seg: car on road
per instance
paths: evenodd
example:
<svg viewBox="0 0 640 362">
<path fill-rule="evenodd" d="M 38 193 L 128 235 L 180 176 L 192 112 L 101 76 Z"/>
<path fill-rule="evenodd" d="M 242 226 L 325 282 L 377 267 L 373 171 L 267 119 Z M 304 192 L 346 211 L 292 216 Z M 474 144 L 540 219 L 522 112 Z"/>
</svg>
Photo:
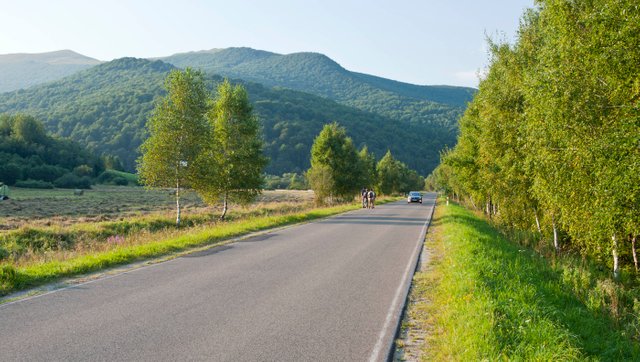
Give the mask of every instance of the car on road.
<svg viewBox="0 0 640 362">
<path fill-rule="evenodd" d="M 414 191 L 410 191 L 407 198 L 407 203 L 417 202 L 422 203 L 422 195 L 420 192 Z"/>
</svg>

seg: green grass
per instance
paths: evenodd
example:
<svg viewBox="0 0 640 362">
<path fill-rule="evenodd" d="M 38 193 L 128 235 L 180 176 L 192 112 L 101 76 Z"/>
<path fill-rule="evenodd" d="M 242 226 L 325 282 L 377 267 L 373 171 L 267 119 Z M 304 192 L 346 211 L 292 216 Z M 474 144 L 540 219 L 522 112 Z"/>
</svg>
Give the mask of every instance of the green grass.
<svg viewBox="0 0 640 362">
<path fill-rule="evenodd" d="M 245 218 L 209 226 L 204 225 L 181 231 L 179 235 L 173 235 L 149 242 L 132 245 L 114 245 L 111 249 L 100 252 L 92 252 L 65 259 L 31 263 L 25 266 L 16 266 L 8 263 L 0 264 L 0 296 L 24 289 L 37 286 L 64 278 L 97 271 L 115 266 L 168 255 L 201 246 L 224 244 L 226 240 L 253 232 L 317 219 L 359 208 L 357 203 L 271 216 L 259 216 L 252 214 Z M 382 203 L 396 199 L 381 199 Z"/>
<path fill-rule="evenodd" d="M 433 254 L 430 264 L 425 271 L 416 274 L 411 299 L 417 302 L 410 306 L 409 313 L 412 327 L 428 331 L 428 336 L 421 355 L 428 360 L 612 360 L 639 360 L 640 347 L 610 315 L 593 310 L 575 293 L 562 268 L 551 266 L 548 261 L 533 251 L 510 242 L 485 221 L 455 203 L 447 206 L 439 204 L 427 240 L 427 246 Z"/>
</svg>

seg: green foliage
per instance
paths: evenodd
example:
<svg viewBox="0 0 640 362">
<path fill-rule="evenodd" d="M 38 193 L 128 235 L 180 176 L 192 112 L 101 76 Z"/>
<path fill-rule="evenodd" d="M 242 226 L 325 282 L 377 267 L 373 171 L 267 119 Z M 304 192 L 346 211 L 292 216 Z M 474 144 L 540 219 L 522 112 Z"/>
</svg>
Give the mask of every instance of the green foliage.
<svg viewBox="0 0 640 362">
<path fill-rule="evenodd" d="M 218 86 L 216 99 L 211 110 L 207 115 L 210 127 L 209 137 L 203 140 L 203 148 L 197 160 L 199 175 L 194 187 L 207 203 L 215 203 L 222 197 L 224 205 L 223 218 L 226 211 L 228 201 L 234 201 L 242 204 L 246 204 L 253 200 L 260 192 L 264 182 L 262 173 L 268 161 L 262 154 L 263 143 L 260 137 L 260 125 L 258 120 L 254 115 L 245 88 L 240 85 L 233 86 L 226 80 Z"/>
<path fill-rule="evenodd" d="M 124 172 L 109 169 L 106 170 L 98 176 L 97 181 L 102 184 L 117 185 L 138 185 L 138 180 L 136 175 Z"/>
<path fill-rule="evenodd" d="M 428 174 L 439 163 L 439 150 L 455 144 L 456 120 L 462 112 L 461 106 L 467 101 L 457 101 L 458 105 L 445 107 L 442 113 L 426 116 L 425 121 L 414 121 L 411 117 L 418 112 L 429 112 L 429 108 L 416 102 L 410 109 L 388 115 L 384 107 L 392 107 L 396 99 L 384 100 L 390 93 L 374 93 L 371 103 L 378 104 L 380 109 L 361 108 L 355 103 L 340 104 L 328 99 L 294 90 L 267 87 L 248 82 L 241 82 L 248 91 L 256 115 L 263 125 L 264 153 L 271 160 L 265 172 L 276 175 L 291 172 L 301 173 L 310 167 L 309 155 L 314 139 L 329 120 L 336 120 L 348 130 L 357 149 L 367 145 L 370 152 L 380 158 L 389 148 L 397 158 L 422 174 Z M 58 136 L 69 137 L 87 147 L 96 154 L 112 155 L 113 159 L 105 159 L 106 167 L 133 172 L 136 167 L 136 160 L 139 156 L 139 147 L 148 136 L 145 125 L 157 101 L 166 94 L 163 82 L 169 72 L 176 68 L 163 62 L 129 58 L 124 58 L 101 64 L 58 81 L 21 91 L 0 94 L 0 112 L 23 112 L 37 117 L 43 121 L 47 130 Z M 248 51 L 245 55 L 231 54 L 224 60 L 230 64 L 253 56 Z M 223 79 L 217 76 L 207 76 L 207 89 L 214 89 Z M 406 90 L 406 97 L 421 90 L 419 86 L 413 90 Z M 394 83 L 388 87 L 403 88 L 411 85 Z M 467 99 L 471 90 L 467 89 L 460 92 L 467 94 L 461 98 Z M 353 94 L 362 94 L 356 86 Z M 319 83 L 321 79 L 313 79 L 310 83 Z M 446 88 L 446 92 L 459 90 Z M 0 122 L 0 133 L 4 130 Z"/>
<path fill-rule="evenodd" d="M 377 184 L 378 176 L 377 165 L 375 155 L 369 152 L 368 147 L 365 145 L 358 154 L 363 170 L 363 174 L 362 183 L 363 187 L 370 188 Z"/>
<path fill-rule="evenodd" d="M 351 199 L 357 193 L 367 176 L 362 162 L 351 139 L 347 136 L 346 129 L 334 122 L 325 126 L 316 138 L 311 150 L 311 167 L 307 173 L 307 177 L 311 187 L 316 194 L 317 200 L 323 200 L 328 197 L 343 200 Z"/>
<path fill-rule="evenodd" d="M 306 172 L 306 177 L 312 190 L 313 190 L 316 197 L 316 204 L 323 204 L 328 201 L 331 201 L 331 198 L 335 191 L 335 181 L 333 177 L 333 173 L 329 165 L 320 164 L 314 167 L 313 166 Z"/>
<path fill-rule="evenodd" d="M 589 271 L 584 262 L 575 264 L 563 262 L 550 263 L 531 250 L 508 241 L 493 227 L 472 213 L 455 204 L 438 206 L 428 242 L 432 250 L 432 262 L 425 272 L 417 274 L 414 289 L 422 291 L 415 299 L 429 301 L 417 306 L 419 312 L 427 314 L 428 328 L 433 331 L 425 345 L 425 358 L 435 360 L 636 360 L 640 357 L 640 349 L 636 343 L 638 318 L 634 307 L 623 311 L 620 307 L 624 298 L 637 299 L 637 290 L 626 290 Z"/>
<path fill-rule="evenodd" d="M 406 193 L 410 191 L 421 190 L 424 185 L 424 179 L 418 175 L 415 171 L 410 169 L 403 163 L 397 160 L 392 156 L 391 151 L 388 151 L 382 159 L 378 162 L 377 166 L 378 182 L 377 187 L 380 193 L 384 195 L 390 195 L 402 193 Z"/>
<path fill-rule="evenodd" d="M 0 95 L 0 112 L 22 112 L 41 119 L 49 131 L 58 136 L 72 138 L 96 154 L 105 154 L 118 156 L 127 170 L 131 171 L 135 169 L 138 148 L 147 135 L 144 125 L 154 107 L 154 101 L 164 94 L 163 82 L 168 72 L 175 68 L 165 63 L 129 58 L 123 58 L 87 69 L 55 82 L 33 87 L 27 90 L 13 92 Z"/>
<path fill-rule="evenodd" d="M 0 115 L 0 181 L 9 185 L 20 183 L 26 187 L 48 187 L 62 177 L 81 176 L 89 178 L 94 177 L 104 169 L 102 161 L 73 141 L 48 136 L 41 122 L 30 116 L 19 114 L 17 115 Z M 81 185 L 88 185 L 84 180 Z"/>
<path fill-rule="evenodd" d="M 428 124 L 455 129 L 455 121 L 475 91 L 471 88 L 436 86 L 419 86 L 348 71 L 326 56 L 318 53 L 298 53 L 283 55 L 245 48 L 231 48 L 207 52 L 178 54 L 162 59 L 179 67 L 191 66 L 202 69 L 210 73 L 252 81 L 271 86 L 283 87 L 315 94 L 365 111 L 380 114 L 405 123 Z"/>
<path fill-rule="evenodd" d="M 28 179 L 26 180 L 20 180 L 15 183 L 16 188 L 17 187 L 25 188 L 40 189 L 53 189 L 54 187 L 53 183 L 51 182 L 44 181 L 40 180 L 34 180 Z"/>
<path fill-rule="evenodd" d="M 87 176 L 80 177 L 72 173 L 68 173 L 56 179 L 53 183 L 55 187 L 60 188 L 69 188 L 90 189 L 91 187 L 91 179 Z"/>
<path fill-rule="evenodd" d="M 300 190 L 305 190 L 310 189 L 304 176 L 296 173 L 286 173 L 281 176 L 269 175 L 265 175 L 265 180 L 264 189 L 271 190 L 279 189 Z"/>
<path fill-rule="evenodd" d="M 441 188 L 463 197 L 471 204 L 481 209 L 507 230 L 536 230 L 544 242 L 553 237 L 555 251 L 573 250 L 595 258 L 612 269 L 615 277 L 619 278 L 624 268 L 631 269 L 636 247 L 624 241 L 640 236 L 640 157 L 638 137 L 640 87 L 636 77 L 640 70 L 640 9 L 634 1 L 600 0 L 585 2 L 549 0 L 524 15 L 516 45 L 490 43 L 492 58 L 487 76 L 481 81 L 479 91 L 460 121 L 460 134 L 457 146 L 442 156 L 442 164 L 434 176 Z"/>
<path fill-rule="evenodd" d="M 198 180 L 198 173 L 201 168 L 197 161 L 203 151 L 209 132 L 209 128 L 204 117 L 208 109 L 208 93 L 204 84 L 203 73 L 188 68 L 184 71 L 173 70 L 167 77 L 165 84 L 168 93 L 157 105 L 152 116 L 147 124 L 150 136 L 141 146 L 142 154 L 138 161 L 138 169 L 140 180 L 148 187 L 176 187 L 177 216 L 176 223 L 180 225 L 180 189 L 194 185 Z"/>
</svg>

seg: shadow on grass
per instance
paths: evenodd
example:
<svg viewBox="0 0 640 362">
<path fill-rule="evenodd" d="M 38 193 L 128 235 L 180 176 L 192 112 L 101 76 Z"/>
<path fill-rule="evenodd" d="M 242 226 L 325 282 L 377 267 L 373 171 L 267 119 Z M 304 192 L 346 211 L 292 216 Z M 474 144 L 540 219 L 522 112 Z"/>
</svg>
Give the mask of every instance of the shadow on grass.
<svg viewBox="0 0 640 362">
<path fill-rule="evenodd" d="M 537 332 L 527 331 L 536 322 L 544 323 L 549 322 L 556 328 L 560 328 L 573 346 L 581 351 L 583 358 L 602 360 L 638 360 L 640 356 L 640 347 L 629 338 L 616 324 L 612 318 L 602 313 L 593 313 L 571 291 L 569 287 L 563 285 L 562 275 L 551 267 L 546 260 L 537 255 L 532 250 L 521 247 L 504 239 L 498 231 L 486 222 L 468 213 L 454 211 L 451 215 L 446 215 L 433 220 L 432 225 L 450 224 L 453 228 L 468 228 L 474 240 L 470 243 L 474 257 L 467 261 L 478 271 L 479 278 L 478 282 L 486 287 L 494 304 L 494 330 L 499 349 L 507 356 L 517 357 L 526 343 L 538 344 L 535 348 L 540 348 L 555 342 L 544 339 L 545 335 L 532 336 Z"/>
</svg>

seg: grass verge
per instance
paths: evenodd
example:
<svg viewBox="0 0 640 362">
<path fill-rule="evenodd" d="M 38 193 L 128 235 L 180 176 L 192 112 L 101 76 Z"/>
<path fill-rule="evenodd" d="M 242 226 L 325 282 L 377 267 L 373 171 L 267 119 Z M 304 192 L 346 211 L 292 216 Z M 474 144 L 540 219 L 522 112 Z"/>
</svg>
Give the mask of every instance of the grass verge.
<svg viewBox="0 0 640 362">
<path fill-rule="evenodd" d="M 452 204 L 447 206 L 440 204 L 436 209 L 426 246 L 432 255 L 429 264 L 415 276 L 405 326 L 410 332 L 422 331 L 426 336 L 418 354 L 424 360 L 639 360 L 640 346 L 606 313 L 599 313 L 590 308 L 575 292 L 573 286 L 567 281 L 565 266 L 553 266 L 538 254 L 509 241 L 484 220 L 458 205 Z"/>
<path fill-rule="evenodd" d="M 139 245 L 130 245 L 116 246 L 110 250 L 93 254 L 83 255 L 66 260 L 45 262 L 21 267 L 16 267 L 8 264 L 0 265 L 0 295 L 6 295 L 12 292 L 48 283 L 64 277 L 68 277 L 101 270 L 110 267 L 162 256 L 200 246 L 221 244 L 227 239 L 258 231 L 317 219 L 355 209 L 358 205 L 343 205 L 333 207 L 316 209 L 308 211 L 282 215 L 257 217 L 220 224 L 215 227 L 205 227 L 195 228 L 180 235 Z"/>
</svg>

